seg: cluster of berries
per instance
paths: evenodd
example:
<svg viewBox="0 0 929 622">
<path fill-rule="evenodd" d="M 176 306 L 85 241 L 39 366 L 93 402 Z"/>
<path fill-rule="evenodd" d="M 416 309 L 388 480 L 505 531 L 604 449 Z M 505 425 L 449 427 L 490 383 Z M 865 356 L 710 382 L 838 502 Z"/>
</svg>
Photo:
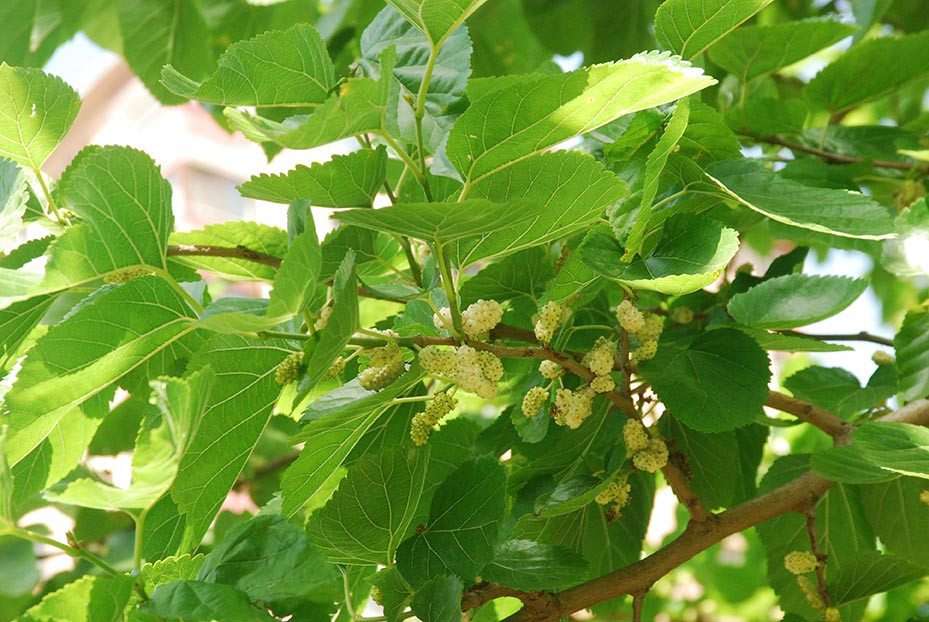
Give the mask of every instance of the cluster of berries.
<svg viewBox="0 0 929 622">
<path fill-rule="evenodd" d="M 280 363 L 276 369 L 275 374 L 275 380 L 280 386 L 285 386 L 297 380 L 303 361 L 303 352 L 293 352 Z"/>
<path fill-rule="evenodd" d="M 344 357 L 338 356 L 329 367 L 322 379 L 324 380 L 334 378 L 341 376 L 345 369 L 347 360 Z"/>
<path fill-rule="evenodd" d="M 570 308 L 564 306 L 554 301 L 550 301 L 541 308 L 537 321 L 534 326 L 534 333 L 539 342 L 546 344 L 550 342 L 558 328 L 565 323 L 570 315 Z"/>
<path fill-rule="evenodd" d="M 790 551 L 784 558 L 784 567 L 792 574 L 796 575 L 796 582 L 808 603 L 815 609 L 823 611 L 823 621 L 828 622 L 840 622 L 842 616 L 836 607 L 825 607 L 821 596 L 811 580 L 805 575 L 815 571 L 821 563 L 817 556 L 810 552 L 802 551 Z"/>
<path fill-rule="evenodd" d="M 592 412 L 592 405 L 595 391 L 587 385 L 575 391 L 565 388 L 556 388 L 555 400 L 551 413 L 554 420 L 558 425 L 565 426 L 576 430 Z"/>
<path fill-rule="evenodd" d="M 623 435 L 626 446 L 627 457 L 631 458 L 635 467 L 639 470 L 654 473 L 660 470 L 667 464 L 669 455 L 667 446 L 663 440 L 651 437 L 641 422 L 634 419 L 630 419 L 624 424 Z"/>
<path fill-rule="evenodd" d="M 616 343 L 603 337 L 599 337 L 594 346 L 582 359 L 582 363 L 596 376 L 589 384 L 595 393 L 605 393 L 614 389 L 615 384 L 611 374 L 614 366 L 617 349 Z"/>
<path fill-rule="evenodd" d="M 123 268 L 107 274 L 103 278 L 104 284 L 119 284 L 128 282 L 138 277 L 145 276 L 152 273 L 151 269 L 139 266 L 131 267 Z"/>
<path fill-rule="evenodd" d="M 489 352 L 481 351 L 466 345 L 462 345 L 456 349 L 444 350 L 434 346 L 428 346 L 419 352 L 420 364 L 427 373 L 458 384 L 461 389 L 475 394 L 486 399 L 495 397 L 499 389 L 498 384 L 505 372 L 500 358 Z"/>
<path fill-rule="evenodd" d="M 457 405 L 457 400 L 453 398 L 443 391 L 436 394 L 423 411 L 415 414 L 411 422 L 411 437 L 415 445 L 420 446 L 424 445 L 428 440 L 435 425 Z"/>
<path fill-rule="evenodd" d="M 613 480 L 602 490 L 598 494 L 595 499 L 596 503 L 606 506 L 611 505 L 608 511 L 608 521 L 616 520 L 622 516 L 621 509 L 627 505 L 630 499 L 631 487 L 627 482 L 624 475 Z"/>
<path fill-rule="evenodd" d="M 924 503 L 925 505 L 929 506 L 929 489 L 925 489 L 920 492 L 919 497 L 920 502 Z"/>
<path fill-rule="evenodd" d="M 377 391 L 391 384 L 403 374 L 405 367 L 400 346 L 395 342 L 390 342 L 382 347 L 370 349 L 365 352 L 369 357 L 368 367 L 359 374 L 358 378 L 362 387 L 370 391 Z"/>
<path fill-rule="evenodd" d="M 616 308 L 616 316 L 622 328 L 635 337 L 639 343 L 638 347 L 631 352 L 631 359 L 635 362 L 650 360 L 657 352 L 658 341 L 663 328 L 663 317 L 650 312 L 644 312 L 639 309 L 629 300 L 625 300 Z"/>
<path fill-rule="evenodd" d="M 333 310 L 332 306 L 327 304 L 320 309 L 320 313 L 318 318 L 314 324 L 314 329 L 318 331 L 326 327 L 331 316 Z"/>
<path fill-rule="evenodd" d="M 484 339 L 492 329 L 499 324 L 503 316 L 503 310 L 499 303 L 493 300 L 486 300 L 480 299 L 466 308 L 462 313 L 462 330 L 469 337 L 476 339 Z"/>
</svg>

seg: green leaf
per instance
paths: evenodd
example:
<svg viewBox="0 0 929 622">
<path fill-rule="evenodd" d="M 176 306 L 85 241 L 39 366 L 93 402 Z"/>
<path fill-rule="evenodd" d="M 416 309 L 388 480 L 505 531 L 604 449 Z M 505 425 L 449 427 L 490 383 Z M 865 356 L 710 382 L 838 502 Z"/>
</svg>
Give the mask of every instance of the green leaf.
<svg viewBox="0 0 929 622">
<path fill-rule="evenodd" d="M 331 490 L 334 484 L 342 476 L 338 469 L 361 439 L 390 406 L 389 402 L 394 398 L 407 392 L 420 382 L 423 372 L 414 364 L 401 378 L 379 392 L 372 392 L 362 389 L 357 379 L 346 384 L 316 401 L 303 417 L 311 421 L 301 434 L 294 437 L 297 442 L 305 440 L 306 444 L 297 460 L 284 472 L 281 482 L 283 501 L 283 513 L 293 515 L 307 503 L 322 500 L 315 497 L 323 491 Z"/>
<path fill-rule="evenodd" d="M 755 473 L 743 474 L 738 466 L 740 450 L 737 434 L 733 431 L 710 434 L 692 430 L 673 417 L 663 417 L 659 423 L 662 436 L 670 440 L 674 449 L 686 457 L 691 487 L 699 496 L 705 505 L 710 508 L 727 507 L 733 502 L 739 480 L 746 477 L 754 483 Z"/>
<path fill-rule="evenodd" d="M 529 540 L 508 540 L 499 546 L 492 562 L 486 566 L 480 573 L 483 580 L 497 583 L 514 589 L 532 591 L 569 587 L 582 581 L 587 572 L 588 563 L 582 556 L 565 548 L 536 542 Z"/>
<path fill-rule="evenodd" d="M 37 585 L 41 578 L 39 572 L 36 554 L 33 550 L 33 543 L 27 540 L 13 536 L 0 536 L 0 557 L 4 562 L 0 567 L 0 596 L 16 596 L 28 593 Z M 0 514 L 0 523 L 3 518 L 7 514 Z"/>
<path fill-rule="evenodd" d="M 710 58 L 724 69 L 740 78 L 743 83 L 759 76 L 767 74 L 797 62 L 855 33 L 858 27 L 829 18 L 816 18 L 769 25 L 744 27 L 733 32 L 717 43 L 710 53 Z"/>
<path fill-rule="evenodd" d="M 724 192 L 747 207 L 772 219 L 789 225 L 840 236 L 863 239 L 885 239 L 894 236 L 893 223 L 886 208 L 872 199 L 863 195 L 843 190 L 811 187 L 785 178 L 769 170 L 760 162 L 747 159 L 716 162 L 707 167 L 707 174 Z"/>
<path fill-rule="evenodd" d="M 640 370 L 671 413 L 689 427 L 700 432 L 721 432 L 742 427 L 752 422 L 759 415 L 768 395 L 768 383 L 771 374 L 767 355 L 751 338 L 739 331 L 728 328 L 720 328 L 700 335 L 690 343 L 680 340 L 661 340 L 656 357 L 640 364 Z"/>
<path fill-rule="evenodd" d="M 429 449 L 410 449 L 403 447 L 394 448 L 366 456 L 351 466 L 332 498 L 323 508 L 313 513 L 308 528 L 315 536 L 316 542 L 332 563 L 353 564 L 391 565 L 397 545 L 407 535 L 424 489 Z"/>
<path fill-rule="evenodd" d="M 195 578 L 199 581 L 230 585 L 245 593 L 250 600 L 265 602 L 301 597 L 311 597 L 322 588 L 329 586 L 337 576 L 334 568 L 326 564 L 322 554 L 311 542 L 304 530 L 290 523 L 281 515 L 259 515 L 231 529 L 203 561 Z"/>
<path fill-rule="evenodd" d="M 539 204 L 528 200 L 516 200 L 504 205 L 481 199 L 471 199 L 455 203 L 417 203 L 397 204 L 377 210 L 355 209 L 338 212 L 332 215 L 343 223 L 379 231 L 383 231 L 444 244 L 463 238 L 480 235 L 488 231 L 511 228 L 522 225 L 540 212 Z"/>
<path fill-rule="evenodd" d="M 929 571 L 905 560 L 871 551 L 863 552 L 851 563 L 847 563 L 838 568 L 828 583 L 830 596 L 836 604 L 843 604 L 882 593 L 924 577 Z"/>
<path fill-rule="evenodd" d="M 143 590 L 150 596 L 157 586 L 179 580 L 190 580 L 195 578 L 199 569 L 205 558 L 203 555 L 192 556 L 188 554 L 177 556 L 173 556 L 143 565 L 138 572 L 143 582 Z"/>
<path fill-rule="evenodd" d="M 187 101 L 165 88 L 160 81 L 162 68 L 169 64 L 179 72 L 195 80 L 203 79 L 215 65 L 210 49 L 210 35 L 198 2 L 191 0 L 117 0 L 119 25 L 122 34 L 123 54 L 132 70 L 159 101 L 165 104 L 176 104 Z"/>
<path fill-rule="evenodd" d="M 21 345 L 27 338 L 33 329 L 45 315 L 54 301 L 54 296 L 37 296 L 32 298 L 16 303 L 0 311 L 0 369 L 5 369 L 7 363 L 18 351 Z"/>
<path fill-rule="evenodd" d="M 312 219 L 308 219 L 306 231 L 294 238 L 275 277 L 266 316 L 269 320 L 275 323 L 300 314 L 309 307 L 317 307 L 321 304 L 318 280 L 322 261 L 320 248 L 316 231 Z"/>
<path fill-rule="evenodd" d="M 385 119 L 385 129 L 395 138 L 417 145 L 417 122 L 414 112 L 415 102 L 425 77 L 432 46 L 427 36 L 407 21 L 405 17 L 391 7 L 385 7 L 362 33 L 360 43 L 362 55 L 360 62 L 366 74 L 375 77 L 380 75 L 380 65 L 376 58 L 389 46 L 395 47 L 397 55 Z M 470 59 L 472 49 L 467 27 L 463 26 L 454 31 L 439 49 L 432 67 L 428 88 L 423 101 L 423 115 L 419 122 L 425 149 L 431 153 L 437 150 L 458 114 L 467 106 L 466 92 L 467 80 L 471 72 Z"/>
<path fill-rule="evenodd" d="M 581 250 L 583 260 L 600 275 L 625 284 L 637 289 L 646 289 L 676 295 L 681 295 L 698 290 L 714 281 L 739 249 L 738 233 L 709 218 L 692 215 L 679 215 L 666 220 L 661 240 L 656 247 L 648 256 L 639 258 L 628 264 L 622 263 L 623 249 L 612 236 L 605 234 L 596 234 L 585 240 Z"/>
<path fill-rule="evenodd" d="M 370 207 L 386 177 L 387 151 L 382 145 L 374 150 L 364 149 L 345 155 L 335 155 L 328 162 L 316 163 L 309 167 L 301 165 L 285 174 L 254 176 L 238 188 L 243 196 L 271 202 L 288 204 L 301 199 L 307 199 L 313 206 L 337 208 L 358 207 Z"/>
<path fill-rule="evenodd" d="M 844 418 L 849 418 L 871 408 L 892 397 L 895 391 L 895 386 L 873 386 L 861 387 L 856 376 L 843 368 L 828 368 L 817 366 L 812 366 L 796 372 L 784 380 L 784 386 L 797 397 L 822 407 Z"/>
<path fill-rule="evenodd" d="M 868 101 L 897 93 L 910 83 L 924 78 L 929 72 L 929 32 L 922 32 L 906 36 L 874 38 L 858 43 L 817 74 L 804 89 L 804 93 L 809 101 L 824 107 L 834 114 L 853 108 Z"/>
<path fill-rule="evenodd" d="M 36 7 L 36 0 L 23 0 L 18 2 L 6 3 L 0 7 L 0 59 L 3 59 L 13 65 L 26 65 L 30 49 L 30 41 Z"/>
<path fill-rule="evenodd" d="M 456 251 L 461 267 L 470 265 L 481 259 L 504 255 L 562 238 L 591 226 L 611 206 L 627 194 L 625 184 L 593 158 L 575 151 L 559 151 L 532 155 L 474 184 L 470 195 L 503 204 L 519 200 L 531 201 L 540 206 L 533 213 L 532 220 L 523 222 L 520 227 L 495 229 L 488 226 L 481 237 L 458 242 Z"/>
<path fill-rule="evenodd" d="M 894 342 L 896 353 L 896 365 L 899 375 L 899 388 L 901 396 L 907 402 L 929 396 L 929 312 L 922 310 L 914 310 L 907 313 L 899 332 L 894 336 Z"/>
<path fill-rule="evenodd" d="M 864 516 L 867 507 L 855 488 L 838 484 L 829 489 L 815 505 L 815 520 L 819 549 L 829 558 L 825 570 L 827 583 L 831 584 L 836 573 L 847 564 L 853 564 L 862 553 L 874 551 L 874 536 Z M 779 604 L 786 611 L 801 614 L 805 620 L 821 619 L 821 613 L 810 607 L 797 584 L 795 576 L 787 571 L 784 565 L 784 556 L 792 550 L 810 551 L 810 543 L 805 518 L 797 513 L 789 513 L 762 523 L 756 529 L 766 549 L 768 578 L 779 598 Z M 808 469 L 808 455 L 796 454 L 777 459 L 762 481 L 760 490 L 765 492 L 805 474 Z M 859 619 L 859 616 L 851 617 L 843 610 L 842 619 Z"/>
<path fill-rule="evenodd" d="M 174 220 L 171 208 L 171 186 L 161 175 L 158 166 L 147 154 L 127 147 L 103 147 L 89 146 L 80 152 L 63 174 L 58 189 L 62 205 L 82 217 L 81 224 L 70 227 L 50 245 L 48 267 L 40 289 L 45 292 L 63 289 L 88 282 L 127 267 L 144 266 L 159 270 L 166 270 L 166 248 Z"/>
<path fill-rule="evenodd" d="M 324 103 L 336 82 L 334 67 L 319 32 L 310 24 L 296 24 L 287 30 L 266 32 L 246 41 L 239 41 L 229 46 L 218 60 L 216 71 L 201 83 L 168 64 L 161 71 L 162 84 L 176 95 L 210 104 L 226 106 L 308 106 Z"/>
<path fill-rule="evenodd" d="M 850 448 L 844 447 L 829 448 L 814 455 L 812 463 L 814 468 L 818 472 L 828 471 L 830 475 L 839 475 L 836 481 L 846 481 L 845 477 L 838 473 L 836 466 L 853 464 L 858 470 L 872 473 L 875 469 L 889 473 L 929 479 L 929 431 L 922 427 L 909 424 L 893 422 L 869 422 L 854 431 L 853 436 L 854 443 Z M 839 458 L 838 462 L 831 460 L 836 454 Z"/>
<path fill-rule="evenodd" d="M 448 36 L 453 32 L 475 11 L 487 0 L 388 0 L 388 4 L 408 19 L 411 23 L 428 36 L 434 47 L 439 48 Z"/>
<path fill-rule="evenodd" d="M 629 262 L 637 254 L 641 254 L 643 241 L 652 212 L 652 205 L 658 190 L 661 174 L 667 162 L 668 157 L 681 139 L 689 123 L 690 108 L 688 99 L 684 98 L 679 101 L 654 149 L 649 153 L 645 167 L 637 216 L 626 240 L 626 251 L 622 258 L 624 262 Z"/>
<path fill-rule="evenodd" d="M 62 418 L 129 372 L 163 352 L 195 329 L 193 313 L 184 299 L 161 278 L 150 276 L 135 279 L 125 285 L 104 291 L 42 337 L 30 351 L 16 382 L 5 398 L 6 421 L 9 425 L 8 458 L 13 465 L 36 448 Z M 62 358 L 61 352 L 69 352 L 68 358 Z"/>
<path fill-rule="evenodd" d="M 492 456 L 482 456 L 464 463 L 441 484 L 433 496 L 428 520 L 422 531 L 401 543 L 397 551 L 397 566 L 404 578 L 415 587 L 421 587 L 436 576 L 451 574 L 470 582 L 493 556 L 499 520 L 503 516 L 505 505 L 506 474 L 502 465 Z"/>
<path fill-rule="evenodd" d="M 26 203 L 29 195 L 25 177 L 17 165 L 12 161 L 0 158 L 0 252 L 8 252 L 17 245 L 20 232 L 23 226 L 22 218 L 26 208 Z"/>
<path fill-rule="evenodd" d="M 533 298 L 541 291 L 547 281 L 553 276 L 550 261 L 544 249 L 540 247 L 533 247 L 508 256 L 499 261 L 485 265 L 481 271 L 463 284 L 460 293 L 462 307 L 481 299 L 503 301 L 522 296 Z"/>
<path fill-rule="evenodd" d="M 811 324 L 834 315 L 846 308 L 868 288 L 867 280 L 836 276 L 815 276 L 799 274 L 791 274 L 767 280 L 742 293 L 733 296 L 727 307 L 729 314 L 740 323 L 766 329 L 789 329 Z"/>
<path fill-rule="evenodd" d="M 141 611 L 164 620 L 193 621 L 210 622 L 216 620 L 233 620 L 244 622 L 272 622 L 276 619 L 262 609 L 250 603 L 245 593 L 231 586 L 222 584 L 183 580 L 160 585 L 154 591 L 150 600 L 140 606 Z"/>
<path fill-rule="evenodd" d="M 412 596 L 412 591 L 403 579 L 394 565 L 379 571 L 372 581 L 372 586 L 376 586 L 380 591 L 381 596 L 380 603 L 383 608 L 387 622 L 399 622 L 405 619 L 404 614 Z"/>
<path fill-rule="evenodd" d="M 176 479 L 170 491 L 170 497 L 185 516 L 184 544 L 181 548 L 189 551 L 199 543 L 237 478 L 266 427 L 281 389 L 274 378 L 277 365 L 292 352 L 283 341 L 277 340 L 255 340 L 233 335 L 216 335 L 191 359 L 188 374 L 208 366 L 214 371 L 216 380 L 209 394 L 196 436 L 182 459 Z"/>
<path fill-rule="evenodd" d="M 291 149 L 307 149 L 363 133 L 383 131 L 383 122 L 391 86 L 391 70 L 397 55 L 393 47 L 387 49 L 381 54 L 380 61 L 383 72 L 380 80 L 376 81 L 369 78 L 351 78 L 343 82 L 337 94 L 333 94 L 309 116 L 298 116 L 279 122 L 256 116 L 234 108 L 226 108 L 224 112 L 232 128 L 240 130 L 248 138 L 259 142 L 270 141 Z"/>
<path fill-rule="evenodd" d="M 204 368 L 183 379 L 166 378 L 153 382 L 153 400 L 159 407 L 153 416 L 148 416 L 143 420 L 133 454 L 131 485 L 127 488 L 119 488 L 96 479 L 78 478 L 68 483 L 64 490 L 45 495 L 50 501 L 99 509 L 141 510 L 150 506 L 168 490 L 174 481 L 181 459 L 192 440 L 215 378 L 209 368 Z"/>
<path fill-rule="evenodd" d="M 240 247 L 278 259 L 282 258 L 288 249 L 287 232 L 279 228 L 253 222 L 228 221 L 224 223 L 207 225 L 202 229 L 189 232 L 176 232 L 170 235 L 170 243 L 187 247 L 206 246 L 216 246 L 234 249 Z M 276 273 L 276 267 L 267 264 L 243 259 L 190 255 L 191 256 L 172 256 L 170 260 L 199 270 L 205 270 L 230 280 L 273 280 Z"/>
<path fill-rule="evenodd" d="M 301 397 L 314 388 L 326 374 L 333 363 L 348 343 L 359 325 L 359 312 L 357 282 L 354 272 L 354 251 L 348 250 L 333 280 L 332 295 L 333 299 L 331 313 L 325 327 L 318 332 L 318 339 L 307 342 L 304 348 L 304 363 L 307 369 L 306 376 L 299 381 L 298 393 Z"/>
<path fill-rule="evenodd" d="M 495 90 L 474 102 L 458 120 L 448 136 L 447 156 L 465 179 L 467 187 L 525 158 L 573 137 L 591 131 L 624 115 L 679 99 L 709 86 L 715 81 L 687 63 L 670 58 L 667 54 L 651 52 L 638 54 L 627 60 L 593 66 L 565 74 L 541 75 L 518 79 L 510 86 Z"/>
<path fill-rule="evenodd" d="M 655 36 L 659 43 L 686 59 L 692 59 L 707 49 L 772 2 L 772 0 L 667 0 L 659 8 L 655 15 Z"/>
<path fill-rule="evenodd" d="M 461 595 L 464 587 L 461 579 L 451 576 L 443 575 L 434 577 L 418 589 L 412 599 L 411 608 L 416 617 L 424 622 L 459 622 L 462 616 L 461 607 Z"/>
<path fill-rule="evenodd" d="M 87 575 L 44 597 L 41 602 L 28 610 L 20 620 L 24 622 L 43 622 L 47 620 L 67 620 L 71 622 L 121 622 L 125 619 L 123 614 L 132 592 L 134 579 L 126 574 L 113 577 L 92 576 Z"/>
<path fill-rule="evenodd" d="M 926 489 L 926 483 L 924 479 L 901 477 L 889 482 L 859 486 L 866 514 L 870 523 L 886 550 L 897 556 L 925 567 L 929 567 L 929 513 L 920 499 L 921 492 Z"/>
<path fill-rule="evenodd" d="M 0 157 L 5 157 L 37 171 L 69 130 L 80 108 L 79 94 L 60 78 L 46 74 L 38 69 L 12 67 L 3 62 L 0 66 Z"/>
</svg>

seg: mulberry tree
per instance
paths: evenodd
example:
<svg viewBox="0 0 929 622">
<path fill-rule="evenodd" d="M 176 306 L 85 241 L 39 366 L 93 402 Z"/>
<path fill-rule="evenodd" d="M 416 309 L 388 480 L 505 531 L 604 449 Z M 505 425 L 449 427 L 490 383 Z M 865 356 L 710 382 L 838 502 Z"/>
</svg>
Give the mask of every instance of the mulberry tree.
<svg viewBox="0 0 929 622">
<path fill-rule="evenodd" d="M 21 0 L 0 9 L 0 620 L 385 622 L 550 621 L 584 611 L 601 620 L 929 620 L 929 310 L 929 209 L 925 200 L 929 153 L 929 15 L 919 1 L 695 0 L 386 0 L 91 0 L 84 2 Z M 82 102 L 72 86 L 41 68 L 78 31 L 121 55 L 151 94 L 167 107 L 197 101 L 224 130 L 260 144 L 267 156 L 337 143 L 344 155 L 243 181 L 237 191 L 280 211 L 281 228 L 236 220 L 175 231 L 171 186 L 152 157 L 131 147 L 87 145 L 55 179 L 42 168 L 74 123 Z M 66 537 L 38 526 L 35 511 L 50 507 L 74 521 Z M 268 284 L 264 299 L 221 294 L 238 281 Z M 43 557 L 56 548 L 74 561 L 58 575 Z M 101 457 L 122 455 L 127 478 L 100 469 Z M 813 325 L 834 315 L 846 328 L 827 334 Z M 338 225 L 326 233 L 315 228 L 323 213 Z M 246 499 L 250 512 L 230 511 L 231 498 Z"/>
</svg>

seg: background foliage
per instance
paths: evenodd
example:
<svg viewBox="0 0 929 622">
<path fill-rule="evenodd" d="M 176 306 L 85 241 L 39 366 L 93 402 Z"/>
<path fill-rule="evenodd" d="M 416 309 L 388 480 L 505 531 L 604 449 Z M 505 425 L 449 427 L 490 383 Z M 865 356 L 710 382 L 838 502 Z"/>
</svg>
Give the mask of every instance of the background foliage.
<svg viewBox="0 0 929 622">
<path fill-rule="evenodd" d="M 0 4 L 0 580 L 1 620 L 461 620 L 547 620 L 590 607 L 598 619 L 929 620 L 929 417 L 929 312 L 925 309 L 929 219 L 925 182 L 928 158 L 929 14 L 919 0 L 809 2 L 800 0 L 357 0 L 257 2 L 242 0 L 24 0 Z M 354 138 L 358 151 L 278 175 L 258 175 L 240 186 L 241 195 L 278 203 L 287 214 L 287 230 L 233 221 L 175 233 L 170 186 L 150 156 L 125 146 L 87 146 L 57 180 L 42 173 L 43 164 L 72 126 L 82 102 L 69 84 L 40 70 L 56 49 L 79 31 L 121 56 L 163 105 L 201 101 L 220 126 L 260 143 L 268 156 Z M 841 312 L 869 290 L 896 336 L 805 334 L 804 327 Z M 865 386 L 847 369 L 814 365 L 816 353 L 846 351 L 855 340 L 885 345 Z M 839 249 L 869 259 L 870 275 L 804 275 L 805 259 Z M 76 519 L 67 542 L 54 540 L 22 517 L 51 503 Z M 132 452 L 132 484 L 119 488 L 87 458 Z M 76 558 L 73 570 L 41 578 L 33 543 L 55 546 Z M 213 297 L 219 283 L 238 280 L 270 283 L 267 299 Z M 247 494 L 262 509 L 255 516 L 222 510 L 229 491 Z M 310 210 L 332 208 L 340 226 L 320 241 Z M 805 570 L 784 563 L 795 550 L 814 556 Z M 439 406 L 446 391 L 458 400 L 451 413 Z M 677 509 L 652 512 L 671 493 Z M 645 539 L 650 522 L 671 532 Z"/>
</svg>

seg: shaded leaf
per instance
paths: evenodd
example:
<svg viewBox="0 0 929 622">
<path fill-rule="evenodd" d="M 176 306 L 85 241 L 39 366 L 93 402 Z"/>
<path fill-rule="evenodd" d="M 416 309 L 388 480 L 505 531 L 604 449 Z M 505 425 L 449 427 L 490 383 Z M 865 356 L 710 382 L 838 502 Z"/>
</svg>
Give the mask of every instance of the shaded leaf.
<svg viewBox="0 0 929 622">
<path fill-rule="evenodd" d="M 155 588 L 150 600 L 140 606 L 142 611 L 165 620 L 196 621 L 208 622 L 212 621 L 271 622 L 276 619 L 265 611 L 251 604 L 243 592 L 231 586 L 223 584 L 184 580 L 163 584 Z"/>
<path fill-rule="evenodd" d="M 902 398 L 906 401 L 912 401 L 929 395 L 929 312 L 922 310 L 914 310 L 907 313 L 899 332 L 894 336 L 894 343 L 897 357 L 896 364 L 899 375 L 899 387 Z"/>
<path fill-rule="evenodd" d="M 459 622 L 461 618 L 461 595 L 464 587 L 460 578 L 444 575 L 435 577 L 427 582 L 415 592 L 411 604 L 411 608 L 416 617 L 425 622 Z"/>
<path fill-rule="evenodd" d="M 480 572 L 482 579 L 520 590 L 533 591 L 567 587 L 581 582 L 587 571 L 587 561 L 577 553 L 564 548 L 527 540 L 508 540 L 499 546 L 492 562 Z"/>
<path fill-rule="evenodd" d="M 745 292 L 733 296 L 727 307 L 731 316 L 740 323 L 767 329 L 788 329 L 811 324 L 836 314 L 846 308 L 868 288 L 867 280 L 835 276 L 815 276 L 799 274 L 791 274 L 766 280 Z"/>
</svg>

